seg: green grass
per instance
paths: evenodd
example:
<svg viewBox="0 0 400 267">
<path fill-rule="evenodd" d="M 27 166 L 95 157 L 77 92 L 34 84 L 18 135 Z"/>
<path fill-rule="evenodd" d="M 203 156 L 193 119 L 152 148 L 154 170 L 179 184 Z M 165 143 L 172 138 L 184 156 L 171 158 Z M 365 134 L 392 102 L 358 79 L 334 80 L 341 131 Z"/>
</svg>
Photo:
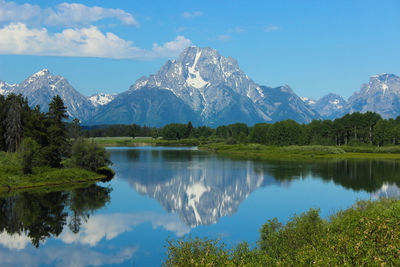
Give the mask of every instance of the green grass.
<svg viewBox="0 0 400 267">
<path fill-rule="evenodd" d="M 180 146 L 178 145 L 185 146 L 196 146 L 201 142 L 197 139 L 189 139 L 173 140 L 169 140 L 157 139 L 149 137 L 138 137 L 134 138 L 128 137 L 96 137 L 94 138 L 87 138 L 86 140 L 90 142 L 94 142 L 99 145 L 108 147 L 109 146 L 125 146 L 129 147 L 129 146 L 152 145 L 156 145 L 154 146 L 161 145 L 168 146 L 175 145 Z"/>
<path fill-rule="evenodd" d="M 275 218 L 270 220 L 260 228 L 260 238 L 256 245 L 250 246 L 244 241 L 230 250 L 221 240 L 186 237 L 176 240 L 167 240 L 167 256 L 164 262 L 164 266 L 400 266 L 400 200 L 382 200 L 376 201 L 359 201 L 353 207 L 343 211 L 339 211 L 328 219 L 324 219 L 319 216 L 319 210 L 311 209 L 305 213 L 293 216 L 284 226 Z"/>
<path fill-rule="evenodd" d="M 292 160 L 303 159 L 326 159 L 330 158 L 351 159 L 353 158 L 358 159 L 370 159 L 374 158 L 381 159 L 400 159 L 400 153 L 395 153 L 397 147 L 393 148 L 385 147 L 379 148 L 375 148 L 374 152 L 365 152 L 360 149 L 358 150 L 350 150 L 349 147 L 325 146 L 316 145 L 302 146 L 285 146 L 281 147 L 271 146 L 267 146 L 259 144 L 239 144 L 211 143 L 198 146 L 200 150 L 215 152 L 219 154 L 236 158 L 265 159 L 283 159 L 287 160 L 294 159 Z M 348 151 L 363 151 L 361 152 L 346 152 Z"/>
<path fill-rule="evenodd" d="M 226 144 L 223 139 L 192 139 L 170 140 L 156 139 L 148 137 L 138 137 L 134 138 L 128 137 L 97 137 L 95 138 L 89 138 L 86 140 L 91 141 L 103 146 L 138 146 L 143 145 L 166 146 L 199 146 L 200 150 L 215 152 L 221 155 L 229 156 L 235 158 L 258 159 L 291 159 L 295 160 L 298 159 L 302 160 L 306 159 L 329 158 L 352 159 L 371 159 L 375 158 L 380 159 L 400 159 L 400 146 L 386 146 L 382 147 L 368 146 L 326 146 L 318 145 L 296 146 L 285 146 L 281 147 L 275 146 L 269 146 L 258 144 Z"/>
<path fill-rule="evenodd" d="M 80 183 L 87 183 L 87 182 L 100 180 L 105 178 L 105 176 L 89 171 L 77 168 L 61 168 L 57 169 L 48 167 L 33 167 L 33 174 L 25 175 L 23 173 L 20 164 L 20 160 L 17 153 L 12 153 L 0 152 L 0 191 L 4 191 L 23 190 L 31 188 L 46 187 L 51 187 L 69 184 Z"/>
</svg>

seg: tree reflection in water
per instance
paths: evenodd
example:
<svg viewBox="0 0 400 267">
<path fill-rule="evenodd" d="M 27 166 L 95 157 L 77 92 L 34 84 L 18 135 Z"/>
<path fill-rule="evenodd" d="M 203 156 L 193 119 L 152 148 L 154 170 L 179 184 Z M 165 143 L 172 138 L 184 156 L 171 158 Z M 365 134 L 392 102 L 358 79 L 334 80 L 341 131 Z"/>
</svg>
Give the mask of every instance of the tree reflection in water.
<svg viewBox="0 0 400 267">
<path fill-rule="evenodd" d="M 74 233 L 78 233 L 82 220 L 86 222 L 89 218 L 90 214 L 110 202 L 110 193 L 112 189 L 108 187 L 102 187 L 95 184 L 87 187 L 75 189 L 68 191 L 62 191 L 46 193 L 35 193 L 25 192 L 6 198 L 0 198 L 0 232 L 5 232 L 11 235 L 16 234 L 25 234 L 30 238 L 33 245 L 38 248 L 41 240 L 43 242 L 47 238 L 60 235 L 69 218 L 68 227 Z"/>
</svg>

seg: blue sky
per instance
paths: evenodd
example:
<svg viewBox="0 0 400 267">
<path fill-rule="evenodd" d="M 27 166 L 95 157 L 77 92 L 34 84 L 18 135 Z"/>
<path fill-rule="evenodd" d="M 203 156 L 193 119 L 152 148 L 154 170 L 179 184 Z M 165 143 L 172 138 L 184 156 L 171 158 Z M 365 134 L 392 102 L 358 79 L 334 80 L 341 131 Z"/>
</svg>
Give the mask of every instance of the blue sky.
<svg viewBox="0 0 400 267">
<path fill-rule="evenodd" d="M 222 55 L 237 59 L 241 68 L 257 83 L 269 86 L 290 85 L 298 95 L 318 98 L 330 92 L 337 93 L 347 98 L 373 75 L 385 72 L 400 75 L 400 1 L 370 1 L 366 0 L 342 1 L 234 1 L 163 1 L 123 1 L 119 0 L 87 1 L 10 1 L 0 0 L 0 79 L 9 83 L 17 83 L 43 68 L 48 68 L 52 73 L 64 76 L 77 90 L 86 95 L 98 92 L 117 93 L 127 90 L 139 77 L 156 72 L 167 59 L 174 58 L 188 45 L 216 48 Z"/>
</svg>

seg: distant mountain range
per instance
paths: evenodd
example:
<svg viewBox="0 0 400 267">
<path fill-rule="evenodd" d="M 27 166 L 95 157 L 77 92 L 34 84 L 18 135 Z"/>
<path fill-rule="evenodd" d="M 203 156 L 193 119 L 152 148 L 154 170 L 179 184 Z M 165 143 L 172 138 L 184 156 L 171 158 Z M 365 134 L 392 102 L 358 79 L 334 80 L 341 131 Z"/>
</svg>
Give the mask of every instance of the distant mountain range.
<svg viewBox="0 0 400 267">
<path fill-rule="evenodd" d="M 168 60 L 157 73 L 148 77 L 141 77 L 125 92 L 115 95 L 101 93 L 87 97 L 77 91 L 61 76 L 52 74 L 46 69 L 35 73 L 19 84 L 9 84 L 0 80 L 0 94 L 6 95 L 12 93 L 21 94 L 27 97 L 31 106 L 40 105 L 45 112 L 52 96 L 60 95 L 67 107 L 70 118 L 79 118 L 85 125 L 106 124 L 129 124 L 133 123 L 152 126 L 161 126 L 168 123 L 186 123 L 190 120 L 195 125 L 219 126 L 237 122 L 244 122 L 250 125 L 261 122 L 275 122 L 290 118 L 304 124 L 314 119 L 334 119 L 350 112 L 376 111 L 385 118 L 396 117 L 400 114 L 400 78 L 392 74 L 383 74 L 372 76 L 368 84 L 365 84 L 346 101 L 339 95 L 329 94 L 318 100 L 297 96 L 290 87 L 286 85 L 274 88 L 257 84 L 240 69 L 236 60 L 230 57 L 222 57 L 216 49 L 193 47 L 184 50 L 177 60 Z"/>
<path fill-rule="evenodd" d="M 400 77 L 392 74 L 383 73 L 370 77 L 369 83 L 362 85 L 360 91 L 356 91 L 347 101 L 337 94 L 329 94 L 317 100 L 310 98 L 302 97 L 303 101 L 320 114 L 322 118 L 329 119 L 334 119 L 342 116 L 347 113 L 373 111 L 379 113 L 384 119 L 395 118 L 400 115 Z"/>
</svg>

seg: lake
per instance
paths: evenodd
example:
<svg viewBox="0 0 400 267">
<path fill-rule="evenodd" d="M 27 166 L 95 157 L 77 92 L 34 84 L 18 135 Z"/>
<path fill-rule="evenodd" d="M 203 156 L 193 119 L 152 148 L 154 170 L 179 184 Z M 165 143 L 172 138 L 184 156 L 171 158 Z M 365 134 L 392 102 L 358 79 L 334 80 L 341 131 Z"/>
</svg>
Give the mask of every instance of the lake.
<svg viewBox="0 0 400 267">
<path fill-rule="evenodd" d="M 187 235 L 222 239 L 230 247 L 244 240 L 254 244 L 258 238 L 261 225 L 276 216 L 281 222 L 286 222 L 290 217 L 313 208 L 319 208 L 321 216 L 327 217 L 341 209 L 349 208 L 358 200 L 400 196 L 400 165 L 398 161 L 350 160 L 334 160 L 299 162 L 236 160 L 199 151 L 194 147 L 149 147 L 109 148 L 116 177 L 110 182 L 56 192 L 24 193 L 0 198 L 0 266 L 159 266 L 165 254 L 165 247 L 167 238 L 177 238 Z"/>
</svg>

